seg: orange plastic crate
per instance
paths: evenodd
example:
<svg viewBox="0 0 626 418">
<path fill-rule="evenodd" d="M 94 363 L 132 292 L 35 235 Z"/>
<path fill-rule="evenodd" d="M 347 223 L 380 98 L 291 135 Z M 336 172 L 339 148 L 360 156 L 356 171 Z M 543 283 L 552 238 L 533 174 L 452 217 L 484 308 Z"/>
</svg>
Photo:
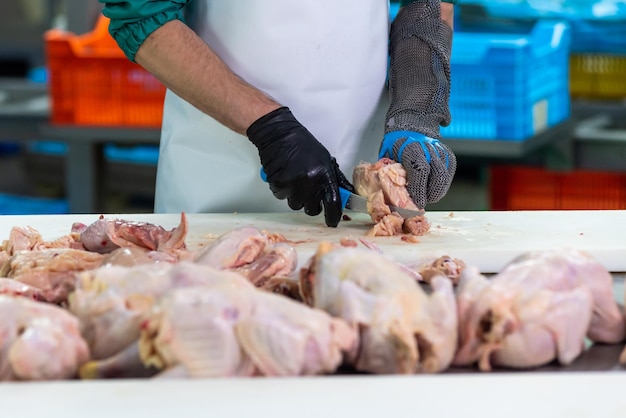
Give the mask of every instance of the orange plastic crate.
<svg viewBox="0 0 626 418">
<path fill-rule="evenodd" d="M 44 37 L 46 46 L 46 57 L 50 75 L 51 113 L 51 124 L 61 124 L 136 127 L 160 127 L 163 113 L 163 102 L 166 90 L 162 83 L 140 66 L 128 60 L 108 32 L 109 19 L 101 15 L 95 29 L 89 33 L 77 36 L 71 33 L 54 29 L 47 32 Z"/>
<path fill-rule="evenodd" d="M 580 170 L 564 172 L 547 170 L 542 168 L 510 166 L 493 166 L 490 170 L 490 210 L 569 210 L 626 209 L 626 174 L 620 173 L 589 171 Z"/>
</svg>

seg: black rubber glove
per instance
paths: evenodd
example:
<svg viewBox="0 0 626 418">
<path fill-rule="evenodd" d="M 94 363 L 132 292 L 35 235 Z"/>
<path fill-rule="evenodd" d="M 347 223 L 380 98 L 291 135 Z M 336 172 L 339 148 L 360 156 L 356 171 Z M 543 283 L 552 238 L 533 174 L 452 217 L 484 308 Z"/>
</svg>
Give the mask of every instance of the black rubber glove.
<svg viewBox="0 0 626 418">
<path fill-rule="evenodd" d="M 321 213 L 323 206 L 326 224 L 331 227 L 336 227 L 341 219 L 342 209 L 339 186 L 354 193 L 354 188 L 348 181 L 329 152 L 303 125 L 299 123 L 287 107 L 281 107 L 255 121 L 247 130 L 247 136 L 256 147 L 271 190 L 276 198 L 288 200 L 289 207 L 294 210 L 304 209 L 305 213 L 311 216 L 315 216 Z"/>
</svg>

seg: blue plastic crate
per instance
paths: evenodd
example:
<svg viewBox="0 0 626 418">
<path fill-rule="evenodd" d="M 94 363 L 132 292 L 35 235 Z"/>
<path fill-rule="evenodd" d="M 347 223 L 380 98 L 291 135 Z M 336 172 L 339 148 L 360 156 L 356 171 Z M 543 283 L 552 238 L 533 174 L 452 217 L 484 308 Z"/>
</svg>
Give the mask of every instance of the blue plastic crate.
<svg viewBox="0 0 626 418">
<path fill-rule="evenodd" d="M 390 2 L 390 21 L 393 21 L 397 15 L 399 11 L 400 7 L 400 3 L 398 2 Z"/>
<path fill-rule="evenodd" d="M 571 51 L 578 53 L 595 53 L 626 54 L 626 3 L 622 0 L 536 0 L 532 1 L 512 0 L 459 0 L 455 21 L 457 31 L 511 30 L 515 31 L 521 28 L 526 28 L 540 20 L 565 20 L 570 24 L 571 32 Z M 479 8 L 469 8 L 474 5 Z"/>
<path fill-rule="evenodd" d="M 110 144 L 106 144 L 104 148 L 104 156 L 107 161 L 118 162 L 123 162 L 137 164 L 156 165 L 158 161 L 159 149 L 158 145 L 139 145 L 130 147 L 126 147 Z M 29 146 L 29 150 L 32 152 L 50 155 L 57 155 L 61 156 L 66 154 L 67 146 L 64 142 L 50 141 L 34 141 Z"/>
<path fill-rule="evenodd" d="M 569 27 L 566 22 L 542 21 L 535 24 L 530 32 L 523 34 L 463 32 L 456 33 L 453 41 L 451 63 L 452 78 L 451 83 L 450 108 L 452 115 L 452 124 L 441 130 L 442 136 L 450 138 L 522 140 L 537 134 L 569 117 Z"/>
<path fill-rule="evenodd" d="M 66 200 L 58 199 L 51 199 L 32 197 L 20 196 L 4 194 L 0 194 L 0 215 L 26 215 L 57 214 L 69 214 L 69 206 Z"/>
</svg>

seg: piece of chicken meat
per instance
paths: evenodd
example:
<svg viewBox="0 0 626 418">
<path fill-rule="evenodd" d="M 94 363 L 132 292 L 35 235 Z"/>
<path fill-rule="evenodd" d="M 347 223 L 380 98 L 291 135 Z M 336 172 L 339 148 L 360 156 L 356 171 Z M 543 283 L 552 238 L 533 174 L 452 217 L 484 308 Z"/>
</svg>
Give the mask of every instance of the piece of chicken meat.
<svg viewBox="0 0 626 418">
<path fill-rule="evenodd" d="M 357 370 L 374 373 L 396 373 L 439 372 L 446 369 L 452 360 L 457 343 L 457 323 L 456 306 L 451 281 L 443 276 L 435 276 L 431 278 L 432 293 L 428 296 L 406 270 L 401 268 L 396 262 L 377 252 L 362 248 L 348 248 L 322 243 L 315 254 L 301 272 L 301 288 L 306 302 L 346 321 L 360 334 L 360 346 L 356 357 L 351 359 L 351 363 Z"/>
<path fill-rule="evenodd" d="M 455 287 L 458 283 L 461 275 L 465 267 L 465 263 L 461 260 L 449 256 L 446 255 L 439 257 L 432 261 L 427 261 L 408 267 L 420 275 L 420 280 L 429 284 L 433 277 L 443 275 L 449 278 Z"/>
<path fill-rule="evenodd" d="M 166 295 L 143 327 L 140 348 L 141 357 L 147 366 L 153 366 L 165 370 L 165 376 L 183 376 L 192 378 L 238 376 L 292 376 L 334 373 L 347 353 L 354 353 L 358 345 L 356 333 L 344 322 L 325 313 L 284 297 L 253 288 L 239 289 L 219 285 L 194 287 L 173 290 Z"/>
<path fill-rule="evenodd" d="M 55 248 L 64 248 L 83 249 L 83 246 L 77 241 L 78 237 L 76 234 L 69 234 L 52 241 L 44 241 L 39 231 L 32 227 L 28 226 L 14 226 L 11 230 L 8 239 L 3 241 L 0 250 L 0 265 L 4 264 L 9 258 L 19 252 Z"/>
<path fill-rule="evenodd" d="M 39 290 L 47 302 L 60 304 L 65 302 L 69 293 L 73 290 L 75 281 L 75 273 L 96 268 L 102 263 L 103 255 L 86 251 L 68 248 L 51 248 L 29 251 L 21 251 L 14 254 L 0 266 L 0 277 L 10 278 Z"/>
<path fill-rule="evenodd" d="M 39 231 L 32 227 L 28 226 L 13 226 L 10 232 L 8 240 L 3 241 L 2 247 L 2 251 L 6 252 L 9 257 L 18 252 L 25 251 L 29 251 L 50 248 L 67 248 L 82 249 L 82 245 L 78 241 L 78 235 L 72 233 L 58 238 L 52 241 L 45 241 Z"/>
<path fill-rule="evenodd" d="M 79 235 L 79 240 L 87 250 L 103 254 L 111 252 L 118 248 L 137 248 L 154 251 L 176 254 L 186 249 L 185 241 L 188 229 L 188 224 L 186 216 L 182 211 L 179 226 L 169 231 L 159 225 L 143 222 L 136 222 L 119 219 L 107 219 L 103 216 L 88 226 L 81 224 L 73 224 L 72 232 Z"/>
<path fill-rule="evenodd" d="M 287 277 L 294 273 L 298 262 L 296 250 L 290 243 L 276 239 L 276 235 L 263 232 L 253 227 L 242 227 L 230 231 L 222 235 L 215 241 L 198 252 L 194 260 L 198 264 L 210 266 L 217 269 L 228 270 L 241 274 L 257 287 L 263 287 L 271 279 L 275 277 Z"/>
<path fill-rule="evenodd" d="M 387 158 L 383 158 L 373 164 L 362 162 L 357 165 L 353 172 L 353 182 L 358 195 L 368 198 L 368 211 L 372 220 L 376 225 L 368 232 L 368 236 L 391 236 L 404 233 L 414 235 L 424 235 L 430 230 L 430 224 L 424 215 L 405 219 L 397 213 L 392 211 L 389 205 L 412 210 L 419 210 L 411 198 L 406 188 L 406 172 L 401 164 Z"/>
<path fill-rule="evenodd" d="M 90 359 L 87 345 L 81 336 L 77 319 L 61 308 L 49 304 L 33 301 L 25 298 L 0 295 L 0 361 L 0 380 L 57 380 L 75 377 L 79 366 Z"/>
<path fill-rule="evenodd" d="M 492 366 L 502 366 L 516 368 L 527 368 L 539 366 L 557 360 L 562 364 L 569 364 L 580 355 L 584 348 L 585 336 L 594 342 L 615 343 L 624 339 L 624 322 L 612 293 L 612 279 L 608 271 L 589 255 L 575 250 L 529 252 L 514 260 L 490 280 L 481 275 L 474 267 L 463 272 L 457 291 L 457 302 L 459 313 L 459 347 L 454 361 L 456 365 L 470 365 L 478 362 L 481 370 L 490 370 Z"/>
</svg>

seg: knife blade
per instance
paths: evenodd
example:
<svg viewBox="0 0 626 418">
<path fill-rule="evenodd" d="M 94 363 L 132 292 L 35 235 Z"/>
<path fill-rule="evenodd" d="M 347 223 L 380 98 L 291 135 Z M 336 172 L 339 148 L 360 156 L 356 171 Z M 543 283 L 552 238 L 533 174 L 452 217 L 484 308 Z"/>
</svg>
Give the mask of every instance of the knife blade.
<svg viewBox="0 0 626 418">
<path fill-rule="evenodd" d="M 342 200 L 342 208 L 363 213 L 369 214 L 367 206 L 367 200 L 365 197 L 352 193 L 347 190 L 340 187 L 339 189 Z M 425 212 L 401 208 L 389 204 L 389 206 L 392 212 L 396 212 L 405 219 L 420 216 L 424 216 Z"/>
</svg>

